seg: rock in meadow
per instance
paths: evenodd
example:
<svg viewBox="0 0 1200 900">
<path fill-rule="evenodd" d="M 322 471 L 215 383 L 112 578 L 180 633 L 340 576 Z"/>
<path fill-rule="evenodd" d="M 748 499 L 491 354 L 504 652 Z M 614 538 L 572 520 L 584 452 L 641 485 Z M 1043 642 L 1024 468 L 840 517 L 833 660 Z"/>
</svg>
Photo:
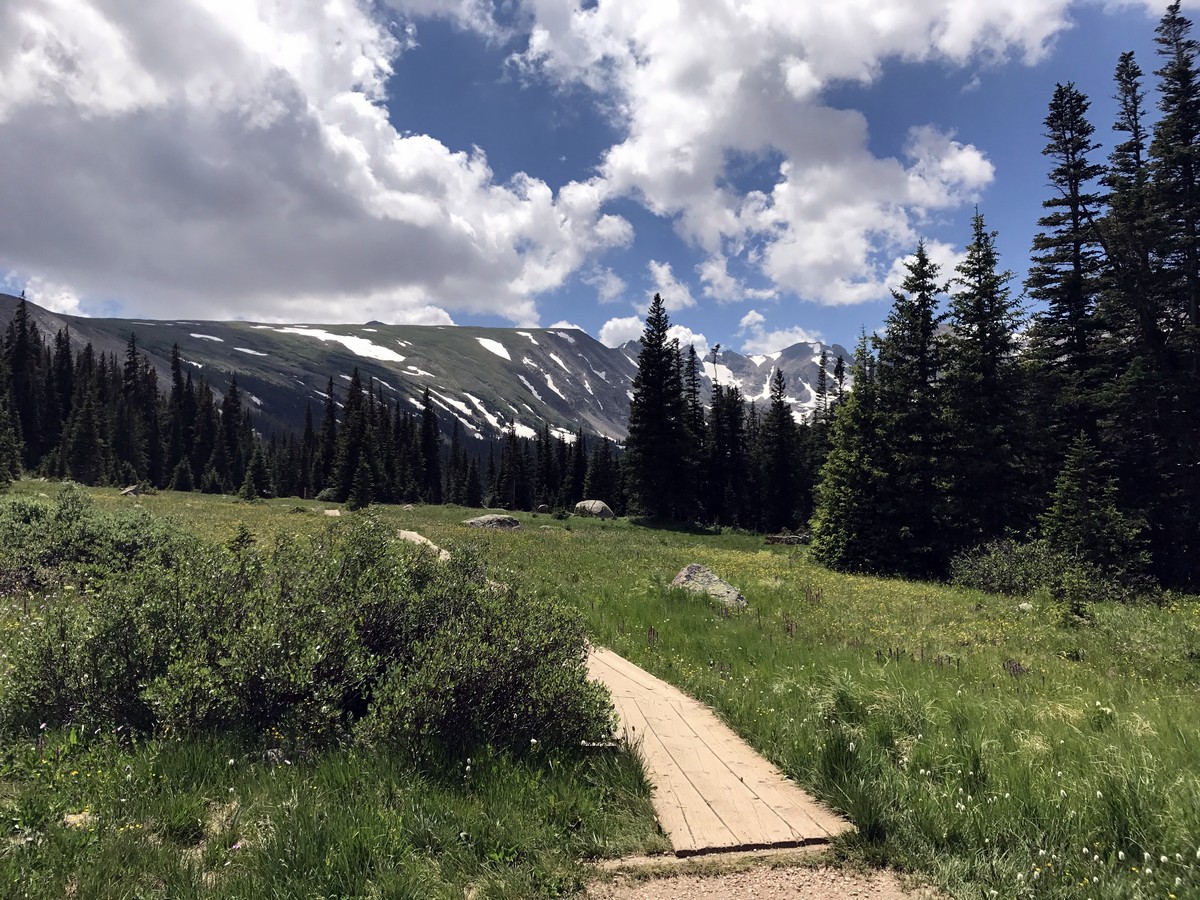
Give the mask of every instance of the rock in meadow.
<svg viewBox="0 0 1200 900">
<path fill-rule="evenodd" d="M 734 587 L 703 565 L 692 563 L 684 567 L 671 583 L 671 587 L 678 587 L 696 593 L 707 595 L 728 607 L 741 610 L 747 606 L 746 598 Z"/>
<path fill-rule="evenodd" d="M 430 548 L 438 557 L 443 562 L 450 560 L 451 556 L 449 552 L 439 547 L 423 535 L 413 531 L 403 530 L 397 531 L 397 536 L 402 540 L 424 546 Z"/>
<path fill-rule="evenodd" d="M 473 527 L 509 530 L 516 530 L 521 528 L 520 522 L 512 516 L 504 514 L 489 514 L 465 520 L 463 524 Z"/>
<path fill-rule="evenodd" d="M 615 515 L 609 506 L 602 501 L 596 500 L 582 500 L 574 506 L 575 515 L 596 517 L 603 519 L 614 519 Z"/>
</svg>

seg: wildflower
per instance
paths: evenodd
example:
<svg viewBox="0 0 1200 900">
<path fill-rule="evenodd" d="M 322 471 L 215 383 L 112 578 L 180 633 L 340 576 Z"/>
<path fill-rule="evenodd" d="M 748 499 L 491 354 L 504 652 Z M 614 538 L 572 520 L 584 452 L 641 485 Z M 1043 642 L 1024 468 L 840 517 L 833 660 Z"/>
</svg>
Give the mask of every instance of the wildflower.
<svg viewBox="0 0 1200 900">
<path fill-rule="evenodd" d="M 1099 799 L 1103 799 L 1103 795 L 1101 791 L 1097 790 L 1096 793 L 1096 798 Z"/>
<path fill-rule="evenodd" d="M 1163 855 L 1161 856 L 1160 857 L 1160 863 L 1164 864 L 1168 862 L 1168 857 L 1164 855 Z"/>
<path fill-rule="evenodd" d="M 1067 795 L 1065 791 L 1065 790 L 1060 789 L 1060 798 L 1066 799 Z"/>
<path fill-rule="evenodd" d="M 235 764 L 235 760 L 231 758 L 228 761 L 227 765 L 229 766 L 233 766 Z"/>
<path fill-rule="evenodd" d="M 1123 851 L 1119 851 L 1118 854 L 1118 860 L 1123 862 L 1125 859 L 1125 854 Z"/>
</svg>

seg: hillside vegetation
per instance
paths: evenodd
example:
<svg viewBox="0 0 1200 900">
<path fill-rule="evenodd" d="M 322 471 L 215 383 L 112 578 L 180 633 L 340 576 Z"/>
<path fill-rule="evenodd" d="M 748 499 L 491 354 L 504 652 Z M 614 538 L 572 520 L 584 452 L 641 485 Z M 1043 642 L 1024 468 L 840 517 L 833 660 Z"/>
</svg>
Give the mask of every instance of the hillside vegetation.
<svg viewBox="0 0 1200 900">
<path fill-rule="evenodd" d="M 1094 602 L 1087 620 L 1074 620 L 1048 591 L 1024 597 L 987 594 L 949 586 L 829 573 L 811 562 L 806 547 L 764 547 L 758 536 L 647 529 L 630 524 L 521 514 L 525 529 L 514 533 L 480 532 L 460 525 L 469 512 L 456 507 L 380 508 L 333 522 L 314 512 L 320 505 L 279 501 L 249 504 L 223 498 L 163 493 L 134 500 L 91 491 L 98 512 L 158 534 L 166 519 L 181 522 L 215 553 L 272 555 L 277 548 L 402 527 L 419 531 L 517 592 L 529 610 L 573 606 L 594 643 L 609 646 L 706 702 L 789 775 L 850 816 L 860 833 L 836 845 L 840 856 L 920 873 L 960 897 L 1188 897 L 1200 890 L 1200 600 L 1168 594 L 1160 606 Z M 43 732 L 30 719 L 25 727 L 6 726 L 1 809 L 11 840 L 0 853 L 0 878 L 37 896 L 59 896 L 74 881 L 86 896 L 240 896 L 282 893 L 330 896 L 460 896 L 469 885 L 481 896 L 555 896 L 582 884 L 585 858 L 660 849 L 636 762 L 627 755 L 580 755 L 515 740 L 463 756 L 444 746 L 420 754 L 365 730 L 322 744 L 273 723 L 250 738 L 214 727 L 199 735 L 49 723 Z M 708 564 L 747 595 L 749 612 L 732 616 L 667 586 L 676 571 L 690 561 Z M 23 588 L 10 594 L 4 627 L 4 710 L 21 707 L 11 694 L 19 648 L 48 595 Z M 58 487 L 22 481 L 4 504 L 53 504 Z M 82 827 L 68 827 L 63 817 L 84 815 Z M 51 587 L 54 604 L 74 602 Z M 131 520 L 118 505 L 141 507 Z"/>
</svg>

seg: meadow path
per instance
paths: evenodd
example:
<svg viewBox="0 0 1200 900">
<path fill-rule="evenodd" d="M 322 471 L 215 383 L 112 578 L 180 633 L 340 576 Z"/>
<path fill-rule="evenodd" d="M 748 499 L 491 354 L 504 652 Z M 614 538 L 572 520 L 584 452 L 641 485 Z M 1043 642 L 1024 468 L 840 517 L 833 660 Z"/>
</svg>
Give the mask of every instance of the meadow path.
<svg viewBox="0 0 1200 900">
<path fill-rule="evenodd" d="M 654 788 L 653 802 L 660 824 L 670 839 L 677 856 L 769 848 L 820 845 L 854 826 L 822 806 L 750 747 L 704 705 L 609 650 L 595 647 L 587 660 L 590 676 L 608 686 L 620 719 L 619 727 L 633 743 L 639 743 L 649 779 Z"/>
</svg>

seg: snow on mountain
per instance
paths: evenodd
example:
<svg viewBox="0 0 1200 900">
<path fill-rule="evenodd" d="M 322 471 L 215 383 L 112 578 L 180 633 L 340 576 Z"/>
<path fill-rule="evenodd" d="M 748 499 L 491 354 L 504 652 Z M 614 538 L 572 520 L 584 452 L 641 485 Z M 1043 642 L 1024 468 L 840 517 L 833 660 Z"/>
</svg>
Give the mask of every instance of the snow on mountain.
<svg viewBox="0 0 1200 900">
<path fill-rule="evenodd" d="M 553 434 L 572 435 L 579 429 L 623 441 L 626 434 L 629 398 L 640 345 L 635 341 L 615 349 L 606 347 L 580 330 L 421 326 L 305 324 L 273 324 L 238 322 L 187 322 L 84 318 L 56 314 L 30 304 L 32 318 L 47 337 L 66 327 L 76 348 L 91 342 L 96 352 L 123 355 L 131 335 L 166 383 L 173 345 L 178 345 L 182 360 L 221 394 L 234 374 L 251 405 L 256 428 L 265 435 L 278 430 L 299 431 L 308 405 L 319 422 L 331 377 L 334 384 L 334 402 L 341 407 L 352 371 L 358 368 L 364 388 L 412 413 L 420 409 L 427 386 L 446 431 L 457 421 L 463 434 L 489 441 L 510 430 L 529 437 L 548 427 Z M 705 359 L 703 385 L 707 399 L 714 383 L 738 386 L 748 400 L 766 403 L 775 364 L 784 370 L 789 401 L 799 417 L 813 410 L 820 344 L 799 344 L 774 353 L 746 356 L 725 349 L 717 360 Z M 0 327 L 8 324 L 18 299 L 0 293 Z M 829 347 L 829 385 L 837 355 L 844 354 L 848 372 L 851 356 L 840 346 Z"/>
</svg>

